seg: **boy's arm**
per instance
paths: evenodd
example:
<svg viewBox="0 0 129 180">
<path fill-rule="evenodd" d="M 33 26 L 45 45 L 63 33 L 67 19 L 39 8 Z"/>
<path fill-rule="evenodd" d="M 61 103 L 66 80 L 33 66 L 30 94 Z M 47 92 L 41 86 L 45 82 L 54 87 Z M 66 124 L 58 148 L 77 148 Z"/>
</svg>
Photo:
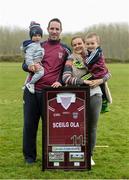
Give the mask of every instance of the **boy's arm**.
<svg viewBox="0 0 129 180">
<path fill-rule="evenodd" d="M 34 58 L 35 48 L 34 50 L 35 46 L 34 48 L 35 45 L 34 44 L 30 44 L 28 48 L 26 50 L 25 57 L 25 61 L 28 66 L 34 65 Z"/>
<path fill-rule="evenodd" d="M 26 50 L 25 55 L 25 59 L 22 65 L 22 69 L 27 72 L 34 72 L 34 68 L 33 65 L 34 67 L 33 56 L 34 52 L 34 48 L 32 44 L 30 44 L 28 48 Z"/>
</svg>

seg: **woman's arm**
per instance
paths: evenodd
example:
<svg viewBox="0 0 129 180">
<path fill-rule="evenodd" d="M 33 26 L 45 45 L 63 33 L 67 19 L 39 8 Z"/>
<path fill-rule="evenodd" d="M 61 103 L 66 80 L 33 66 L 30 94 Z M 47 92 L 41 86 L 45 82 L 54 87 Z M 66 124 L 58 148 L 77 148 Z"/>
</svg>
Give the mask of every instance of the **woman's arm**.
<svg viewBox="0 0 129 180">
<path fill-rule="evenodd" d="M 78 78 L 73 76 L 72 64 L 72 60 L 67 60 L 64 68 L 62 79 L 63 83 L 71 85 L 80 85 L 84 84 L 84 80 Z"/>
<path fill-rule="evenodd" d="M 105 83 L 107 81 L 111 78 L 111 74 L 108 72 L 103 78 L 99 79 L 92 80 L 92 83 L 90 83 L 90 87 L 93 88 L 94 88 L 100 85 L 101 84 Z"/>
<path fill-rule="evenodd" d="M 107 81 L 111 78 L 111 73 L 109 72 L 101 79 L 103 79 L 103 83 Z"/>
</svg>

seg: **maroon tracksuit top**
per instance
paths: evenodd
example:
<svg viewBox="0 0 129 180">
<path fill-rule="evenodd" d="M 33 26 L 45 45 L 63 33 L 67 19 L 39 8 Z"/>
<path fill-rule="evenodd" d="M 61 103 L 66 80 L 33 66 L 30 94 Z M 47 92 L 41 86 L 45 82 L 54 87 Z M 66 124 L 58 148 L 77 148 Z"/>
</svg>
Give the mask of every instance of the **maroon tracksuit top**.
<svg viewBox="0 0 129 180">
<path fill-rule="evenodd" d="M 35 87 L 36 90 L 41 90 L 46 86 L 51 86 L 54 82 L 59 81 L 60 83 L 61 79 L 62 72 L 66 59 L 67 61 L 67 58 L 70 54 L 70 49 L 65 45 L 60 42 L 60 40 L 56 41 L 49 40 L 44 42 L 43 42 L 42 46 L 44 49 L 45 50 L 45 54 L 43 58 L 42 63 L 44 68 L 44 72 L 45 72 L 43 77 L 42 77 L 36 82 Z"/>
</svg>

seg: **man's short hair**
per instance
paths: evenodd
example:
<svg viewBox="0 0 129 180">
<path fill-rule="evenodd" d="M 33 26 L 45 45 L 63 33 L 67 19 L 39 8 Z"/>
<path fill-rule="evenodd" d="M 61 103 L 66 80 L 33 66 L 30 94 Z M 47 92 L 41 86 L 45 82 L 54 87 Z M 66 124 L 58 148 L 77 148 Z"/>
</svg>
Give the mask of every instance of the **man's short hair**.
<svg viewBox="0 0 129 180">
<path fill-rule="evenodd" d="M 48 24 L 48 29 L 50 25 L 50 23 L 54 21 L 59 23 L 62 30 L 62 24 L 60 20 L 61 19 L 55 18 L 54 18 L 50 20 Z"/>
</svg>

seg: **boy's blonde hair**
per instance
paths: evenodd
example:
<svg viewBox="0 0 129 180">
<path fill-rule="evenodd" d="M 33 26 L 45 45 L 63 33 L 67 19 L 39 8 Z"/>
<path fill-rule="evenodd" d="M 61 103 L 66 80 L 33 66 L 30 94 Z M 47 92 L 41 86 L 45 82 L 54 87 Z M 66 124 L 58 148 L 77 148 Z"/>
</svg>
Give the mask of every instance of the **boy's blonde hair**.
<svg viewBox="0 0 129 180">
<path fill-rule="evenodd" d="M 99 35 L 98 35 L 94 32 L 90 32 L 92 33 L 88 33 L 85 38 L 85 40 L 89 38 L 96 37 L 97 43 L 100 44 L 100 39 Z"/>
</svg>

